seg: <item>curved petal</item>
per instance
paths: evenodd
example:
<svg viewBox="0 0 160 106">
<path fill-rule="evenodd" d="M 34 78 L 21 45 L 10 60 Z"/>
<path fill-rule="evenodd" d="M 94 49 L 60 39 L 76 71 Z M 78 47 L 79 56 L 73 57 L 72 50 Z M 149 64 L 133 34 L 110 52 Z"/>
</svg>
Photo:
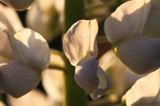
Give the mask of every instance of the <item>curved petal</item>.
<svg viewBox="0 0 160 106">
<path fill-rule="evenodd" d="M 32 3 L 34 0 L 0 0 L 2 2 L 8 6 L 12 7 L 17 10 L 20 11 L 27 9 Z"/>
<path fill-rule="evenodd" d="M 150 0 L 132 0 L 123 4 L 119 7 L 117 9 L 105 22 L 104 28 L 105 32 L 106 35 L 108 39 L 111 43 L 115 43 L 122 40 L 127 39 L 129 37 L 134 36 L 138 34 L 140 34 L 139 35 L 143 33 L 143 29 L 148 15 L 149 14 L 151 5 Z"/>
<path fill-rule="evenodd" d="M 124 96 L 125 102 L 126 100 L 126 105 L 129 106 L 159 106 L 160 101 L 159 97 L 160 97 L 160 69 L 159 69 L 155 71 L 142 78 L 137 81 L 136 82 L 132 87 L 131 89 L 127 91 L 127 92 Z"/>
<path fill-rule="evenodd" d="M 97 76 L 98 64 L 98 63 L 95 57 L 94 56 L 92 57 L 87 58 L 82 61 L 76 66 L 74 78 L 75 78 L 75 80 L 80 87 L 82 88 L 88 93 L 95 91 L 97 89 L 99 81 Z"/>
<path fill-rule="evenodd" d="M 151 39 L 144 36 L 139 36 L 126 41 L 115 47 L 116 53 L 123 63 L 125 64 L 135 72 L 141 74 L 142 74 L 153 71 L 159 67 L 160 65 L 160 58 L 159 54 L 160 50 L 160 40 Z"/>
<path fill-rule="evenodd" d="M 13 61 L 7 64 L 1 64 L 0 69 L 0 84 L 3 90 L 7 93 L 8 93 L 14 97 L 18 97 L 22 96 L 27 93 L 31 90 L 37 86 L 40 80 L 40 73 L 37 73 L 39 72 L 25 65 L 20 62 L 16 61 Z"/>
<path fill-rule="evenodd" d="M 95 40 L 98 32 L 98 24 L 96 20 L 81 20 L 72 25 L 72 26 L 64 36 L 63 41 L 63 46 L 64 52 L 67 57 L 71 63 L 72 65 L 76 65 L 81 60 L 86 57 L 95 55 L 96 57 L 97 53 L 97 45 Z"/>
<path fill-rule="evenodd" d="M 15 51 L 15 53 L 16 53 L 18 57 L 19 55 L 19 60 L 24 62 L 24 63 L 37 68 L 41 70 L 47 67 L 48 67 L 50 58 L 50 52 L 49 47 L 45 39 L 38 33 L 30 29 L 24 29 L 18 32 L 14 35 L 12 47 Z"/>
<path fill-rule="evenodd" d="M 92 57 L 88 58 L 82 61 L 76 66 L 75 75 L 75 77 L 74 75 L 76 81 L 78 85 L 82 88 L 88 93 L 90 93 L 91 98 L 95 100 L 96 99 L 100 98 L 101 96 L 105 94 L 106 91 L 109 87 L 109 83 L 107 78 L 104 72 L 98 65 L 98 63 L 95 57 Z"/>
<path fill-rule="evenodd" d="M 105 72 L 99 67 L 98 68 L 97 75 L 99 82 L 98 86 L 96 90 L 90 93 L 91 98 L 94 100 L 95 100 L 103 96 L 103 94 L 104 96 L 107 90 L 108 90 L 110 86 L 109 81 L 106 75 L 105 76 Z"/>
</svg>

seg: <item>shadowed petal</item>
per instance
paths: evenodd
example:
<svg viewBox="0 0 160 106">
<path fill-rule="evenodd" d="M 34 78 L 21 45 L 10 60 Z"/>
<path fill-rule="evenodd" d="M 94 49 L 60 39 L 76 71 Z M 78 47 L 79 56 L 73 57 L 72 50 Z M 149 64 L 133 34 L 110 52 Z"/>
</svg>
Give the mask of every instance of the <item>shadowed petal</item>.
<svg viewBox="0 0 160 106">
<path fill-rule="evenodd" d="M 24 29 L 20 31 L 15 34 L 13 40 L 14 38 L 13 43 L 14 47 L 13 45 L 12 47 L 15 51 L 19 57 L 20 61 L 23 61 L 24 63 L 37 68 L 41 70 L 47 67 L 48 67 L 50 58 L 50 52 L 49 47 L 45 39 L 38 33 L 30 29 Z"/>
<path fill-rule="evenodd" d="M 99 82 L 97 89 L 93 92 L 90 93 L 91 98 L 94 100 L 95 100 L 103 96 L 103 94 L 104 96 L 107 90 L 108 90 L 110 85 L 109 86 L 109 81 L 104 71 L 99 67 L 98 68 L 97 75 Z"/>
<path fill-rule="evenodd" d="M 151 6 L 150 0 L 132 0 L 123 4 L 119 7 L 117 9 L 105 22 L 104 28 L 105 32 L 106 35 L 108 39 L 111 43 L 115 43 L 121 40 L 127 39 L 129 37 L 134 36 L 138 34 L 140 34 L 139 35 L 143 33 L 143 29 L 148 15 L 150 10 Z"/>
<path fill-rule="evenodd" d="M 116 48 L 115 51 L 118 56 L 122 61 L 125 64 L 135 72 L 141 74 L 147 73 L 153 71 L 159 67 L 160 65 L 160 55 L 159 57 L 160 49 L 160 40 L 151 39 L 144 36 L 139 36 L 141 37 L 136 37 L 126 41 L 115 47 Z"/>
<path fill-rule="evenodd" d="M 95 57 L 90 57 L 86 59 L 85 59 L 82 61 L 76 66 L 74 78 L 75 78 L 75 80 L 80 87 L 82 88 L 88 93 L 95 91 L 97 89 L 99 81 L 97 76 L 98 64 L 98 63 Z"/>
<path fill-rule="evenodd" d="M 1 64 L 0 69 L 1 70 L 0 73 L 0 83 L 3 90 L 7 93 L 8 93 L 14 97 L 19 97 L 27 93 L 31 90 L 37 86 L 40 80 L 40 73 L 37 73 L 39 72 L 21 63 L 16 61 L 13 61 L 7 64 Z"/>
<path fill-rule="evenodd" d="M 82 61 L 76 66 L 75 75 L 75 77 L 74 75 L 76 81 L 78 85 L 82 88 L 88 93 L 90 93 L 91 98 L 95 100 L 96 99 L 100 98 L 101 96 L 105 94 L 106 90 L 110 87 L 109 86 L 108 80 L 104 72 L 98 65 L 98 63 L 95 57 L 92 57 L 88 58 Z"/>
</svg>

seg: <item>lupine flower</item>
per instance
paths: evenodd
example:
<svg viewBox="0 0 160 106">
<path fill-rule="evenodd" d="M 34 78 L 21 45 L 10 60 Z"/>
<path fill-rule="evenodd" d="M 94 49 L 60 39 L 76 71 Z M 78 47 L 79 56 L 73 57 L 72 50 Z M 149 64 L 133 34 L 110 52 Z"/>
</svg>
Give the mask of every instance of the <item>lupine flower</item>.
<svg viewBox="0 0 160 106">
<path fill-rule="evenodd" d="M 48 45 L 45 39 L 38 33 L 30 29 L 23 28 L 19 22 L 18 17 L 16 17 L 16 13 L 12 10 L 9 10 L 7 7 L 3 8 L 2 6 L 2 9 L 7 9 L 5 10 L 1 10 L 2 12 L 0 18 L 0 38 L 1 43 L 0 52 L 0 58 L 1 56 L 3 61 L 0 62 L 0 88 L 1 92 L 4 92 L 9 94 L 15 97 L 19 97 L 29 92 L 29 91 L 37 86 L 40 80 L 40 77 L 41 71 L 47 67 L 49 63 L 50 53 Z M 10 15 L 13 19 L 18 19 L 13 21 L 15 22 L 10 23 L 9 16 L 4 13 L 6 10 L 8 13 L 12 13 Z"/>
<path fill-rule="evenodd" d="M 75 66 L 75 74 L 74 76 L 75 80 L 80 87 L 84 89 L 87 93 L 90 93 L 90 96 L 94 99 L 101 97 L 108 87 L 107 79 L 105 75 L 103 70 L 99 67 L 98 62 L 96 59 L 97 54 L 98 52 L 97 48 L 96 37 L 98 30 L 98 24 L 96 20 L 80 20 L 71 26 L 71 27 L 64 36 L 63 40 L 63 44 L 64 52 L 67 57 L 72 65 Z"/>
<path fill-rule="evenodd" d="M 26 19 L 27 25 L 36 31 L 42 34 L 47 40 L 47 41 L 51 41 L 53 37 L 54 39 L 59 32 L 60 32 L 64 18 L 64 1 L 66 0 L 37 0 L 27 12 L 27 17 Z"/>
<path fill-rule="evenodd" d="M 54 64 L 55 67 L 50 68 L 50 67 L 42 72 L 42 85 L 46 93 L 46 95 L 45 96 L 44 92 L 40 91 L 37 89 L 32 90 L 31 92 L 19 98 L 16 98 L 16 99 L 10 96 L 7 98 L 9 102 L 10 106 L 62 106 L 62 105 L 64 106 L 66 102 L 65 99 L 65 84 L 64 68 L 64 60 L 61 53 L 55 50 L 52 50 L 50 62 L 52 64 Z M 58 67 L 62 67 L 58 69 L 54 69 Z M 56 60 L 56 64 L 55 62 Z M 52 63 L 53 61 L 54 63 Z"/>
<path fill-rule="evenodd" d="M 26 9 L 31 5 L 34 0 L 0 0 L 2 2 L 8 6 L 13 8 L 19 11 L 25 10 Z"/>
<path fill-rule="evenodd" d="M 123 4 L 119 7 L 117 9 L 114 13 L 112 13 L 110 17 L 105 21 L 105 32 L 108 39 L 113 45 L 113 49 L 122 62 L 135 72 L 141 74 L 147 73 L 156 70 L 158 67 L 159 69 L 160 61 L 159 53 L 160 49 L 160 42 L 159 38 L 160 30 L 159 31 L 160 25 L 159 21 L 160 13 L 159 15 L 160 1 L 158 0 L 132 0 Z"/>
</svg>

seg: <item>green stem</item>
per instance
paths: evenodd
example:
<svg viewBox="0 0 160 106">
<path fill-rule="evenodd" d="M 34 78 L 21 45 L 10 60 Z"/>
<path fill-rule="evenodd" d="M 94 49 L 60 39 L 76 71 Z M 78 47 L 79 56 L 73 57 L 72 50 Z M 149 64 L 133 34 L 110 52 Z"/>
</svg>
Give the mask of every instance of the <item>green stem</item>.
<svg viewBox="0 0 160 106">
<path fill-rule="evenodd" d="M 84 0 L 65 0 L 65 27 L 66 31 L 69 29 L 72 24 L 73 24 L 77 21 L 84 18 Z"/>
<path fill-rule="evenodd" d="M 66 106 L 86 106 L 86 96 L 83 90 L 75 83 L 74 76 L 74 72 L 75 68 L 74 67 L 70 65 L 68 61 L 66 61 L 67 68 L 65 72 L 64 71 L 65 75 L 66 92 Z M 71 26 L 73 24 L 77 21 L 84 18 L 84 1 L 82 0 L 65 0 L 65 30 L 67 31 Z"/>
<path fill-rule="evenodd" d="M 65 75 L 66 91 L 66 106 L 86 106 L 86 96 L 83 90 L 75 83 L 74 76 L 74 70 L 75 68 L 69 64 L 67 66 L 67 70 L 66 70 L 64 75 Z"/>
</svg>

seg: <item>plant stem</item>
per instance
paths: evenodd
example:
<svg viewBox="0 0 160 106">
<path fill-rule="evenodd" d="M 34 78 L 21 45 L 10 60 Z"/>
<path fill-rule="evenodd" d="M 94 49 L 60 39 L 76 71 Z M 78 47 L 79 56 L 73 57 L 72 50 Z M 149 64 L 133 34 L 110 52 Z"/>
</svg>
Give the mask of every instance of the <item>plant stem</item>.
<svg viewBox="0 0 160 106">
<path fill-rule="evenodd" d="M 69 29 L 72 24 L 73 24 L 77 21 L 84 18 L 84 0 L 65 0 L 65 27 L 66 31 Z"/>
<path fill-rule="evenodd" d="M 74 67 L 70 65 L 68 61 L 66 61 L 66 65 L 67 67 L 65 73 L 64 71 L 65 75 L 66 92 L 66 106 L 86 106 L 86 96 L 83 90 L 75 83 L 74 76 L 74 69 L 75 69 Z M 83 19 L 84 17 L 84 1 L 82 0 L 65 0 L 65 31 L 67 31 L 71 26 L 73 24 L 80 19 Z"/>
</svg>

